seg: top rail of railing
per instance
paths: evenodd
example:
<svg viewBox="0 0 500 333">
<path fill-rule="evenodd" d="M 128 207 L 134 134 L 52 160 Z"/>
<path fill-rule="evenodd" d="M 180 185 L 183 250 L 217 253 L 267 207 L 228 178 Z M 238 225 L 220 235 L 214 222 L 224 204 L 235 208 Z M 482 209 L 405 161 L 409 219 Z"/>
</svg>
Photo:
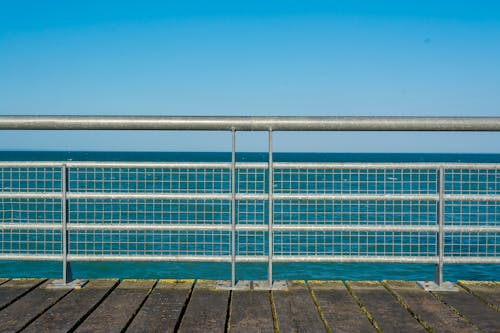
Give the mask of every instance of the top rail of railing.
<svg viewBox="0 0 500 333">
<path fill-rule="evenodd" d="M 500 117 L 336 117 L 332 116 L 324 117 L 294 117 L 284 116 L 280 117 L 220 116 L 0 116 L 0 130 L 194 130 L 217 131 L 229 130 L 244 131 L 392 131 L 482 131 L 495 132 L 500 131 Z"/>
</svg>

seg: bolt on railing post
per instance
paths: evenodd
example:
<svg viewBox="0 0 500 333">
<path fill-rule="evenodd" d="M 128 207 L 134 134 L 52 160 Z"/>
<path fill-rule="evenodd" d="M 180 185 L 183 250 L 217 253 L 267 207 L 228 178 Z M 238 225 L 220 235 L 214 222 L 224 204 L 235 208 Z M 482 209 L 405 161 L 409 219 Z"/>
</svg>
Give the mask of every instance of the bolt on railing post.
<svg viewBox="0 0 500 333">
<path fill-rule="evenodd" d="M 440 166 L 438 170 L 438 183 L 439 198 L 437 210 L 438 234 L 436 240 L 436 247 L 438 258 L 438 262 L 435 267 L 435 271 L 434 282 L 439 286 L 443 286 L 443 268 L 444 246 L 444 167 Z"/>
<path fill-rule="evenodd" d="M 270 127 L 269 132 L 268 142 L 269 146 L 268 151 L 269 156 L 268 167 L 268 280 L 269 288 L 272 288 L 273 281 L 273 277 L 272 273 L 273 265 L 272 258 L 273 260 L 273 159 L 272 134 L 272 130 Z"/>
<path fill-rule="evenodd" d="M 67 186 L 68 188 L 67 179 L 67 167 L 64 163 L 61 169 L 61 193 L 62 191 L 61 204 L 62 213 L 61 216 L 61 226 L 62 248 L 62 280 L 63 284 L 68 284 L 72 279 L 71 269 L 70 264 L 67 259 L 68 249 L 68 237 L 67 224 L 68 214 L 67 210 L 68 206 L 67 197 Z"/>
<path fill-rule="evenodd" d="M 235 234 L 236 230 L 236 211 L 235 213 L 236 205 L 236 188 L 235 184 L 236 180 L 236 169 L 235 165 L 236 161 L 235 150 L 235 140 L 236 132 L 234 128 L 232 130 L 232 146 L 231 169 L 231 287 L 235 287 L 236 281 L 236 247 L 235 242 L 236 238 Z"/>
</svg>

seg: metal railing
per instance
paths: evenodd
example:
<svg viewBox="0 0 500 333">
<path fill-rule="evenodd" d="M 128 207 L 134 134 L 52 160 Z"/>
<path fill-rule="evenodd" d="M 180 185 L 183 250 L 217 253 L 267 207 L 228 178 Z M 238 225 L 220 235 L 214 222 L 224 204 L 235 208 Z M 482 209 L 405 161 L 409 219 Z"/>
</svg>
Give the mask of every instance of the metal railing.
<svg viewBox="0 0 500 333">
<path fill-rule="evenodd" d="M 427 263 L 436 265 L 435 281 L 440 286 L 443 282 L 443 265 L 455 263 L 499 264 L 500 200 L 500 164 L 480 163 L 286 163 L 273 161 L 272 128 L 269 128 L 269 161 L 257 163 L 236 163 L 235 148 L 236 127 L 232 126 L 232 162 L 200 163 L 87 162 L 0 162 L 0 260 L 54 260 L 63 262 L 63 280 L 68 283 L 71 279 L 69 264 L 75 261 L 198 261 L 231 263 L 231 286 L 236 285 L 236 262 L 264 262 L 268 264 L 268 283 L 271 288 L 273 280 L 273 262 L 314 262 Z M 0 128 L 36 129 L 52 129 L 68 122 L 68 129 L 77 125 L 66 118 L 51 119 L 49 123 L 26 117 L 15 122 L 15 117 L 0 117 Z M 462 118 L 449 128 L 467 130 L 500 130 L 500 118 L 491 118 L 488 124 L 471 120 L 465 123 Z M 423 124 L 434 126 L 429 120 L 417 122 L 418 127 L 405 126 L 398 117 L 400 130 L 419 130 Z M 129 129 L 109 121 L 104 123 L 117 129 Z M 260 129 L 257 121 L 252 128 Z M 95 124 L 90 127 L 103 129 Z"/>
</svg>

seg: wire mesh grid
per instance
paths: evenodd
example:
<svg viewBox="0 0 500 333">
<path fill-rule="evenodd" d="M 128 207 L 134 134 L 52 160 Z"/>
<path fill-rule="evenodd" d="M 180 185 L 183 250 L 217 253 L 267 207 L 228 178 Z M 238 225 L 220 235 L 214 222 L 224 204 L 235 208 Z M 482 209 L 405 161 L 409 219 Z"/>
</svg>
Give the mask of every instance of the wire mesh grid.
<svg viewBox="0 0 500 333">
<path fill-rule="evenodd" d="M 267 192 L 267 170 L 263 169 L 255 168 L 238 168 L 236 171 L 236 190 L 238 193 L 253 194 L 261 194 Z"/>
<path fill-rule="evenodd" d="M 268 205 L 267 201 L 263 200 L 239 200 L 236 204 L 236 223 L 243 225 L 262 225 L 267 224 L 268 210 Z"/>
<path fill-rule="evenodd" d="M 288 194 L 298 193 L 309 194 L 330 194 L 334 193 L 339 194 L 435 194 L 437 191 L 437 171 L 433 169 L 350 169 L 315 168 L 313 169 L 285 168 L 276 168 L 274 171 L 274 192 Z"/>
<path fill-rule="evenodd" d="M 227 200 L 157 200 L 135 199 L 121 199 L 117 200 L 109 199 L 73 199 L 69 201 L 69 219 L 71 224 L 143 224 L 151 224 L 158 225 L 165 224 L 227 225 L 231 223 L 231 203 Z"/>
<path fill-rule="evenodd" d="M 450 194 L 491 194 L 489 195 L 500 194 L 500 169 L 445 169 L 445 193 Z"/>
<path fill-rule="evenodd" d="M 451 256 L 456 257 L 500 257 L 498 251 L 500 248 L 500 238 L 497 233 L 493 232 L 446 232 L 444 238 L 444 256 L 449 257 Z"/>
<path fill-rule="evenodd" d="M 75 167 L 69 169 L 69 190 L 75 192 L 104 192 L 108 193 L 112 192 L 121 193 L 226 193 L 230 192 L 230 170 L 226 168 L 143 168 L 136 167 L 123 168 Z"/>
<path fill-rule="evenodd" d="M 61 192 L 61 169 L 52 167 L 0 167 L 0 192 Z"/>
<path fill-rule="evenodd" d="M 212 231 L 171 231 L 127 230 L 70 230 L 69 235 L 69 254 L 79 256 L 97 256 L 101 255 L 116 256 L 124 255 L 131 256 L 151 256 L 155 255 L 184 256 L 218 256 L 230 254 L 230 232 Z"/>
<path fill-rule="evenodd" d="M 437 207 L 435 201 L 423 200 L 412 201 L 402 200 L 386 200 L 382 201 L 368 200 L 276 200 L 274 203 L 274 223 L 278 225 L 299 225 L 303 224 L 310 225 L 342 225 L 342 224 L 353 225 L 436 225 L 437 221 L 437 217 L 436 213 Z"/>
<path fill-rule="evenodd" d="M 454 200 L 445 202 L 444 207 L 444 224 L 452 226 L 500 226 L 500 202 L 496 201 L 460 201 Z"/>
<path fill-rule="evenodd" d="M 61 255 L 61 229 L 46 229 L 28 230 L 10 229 L 5 226 L 0 231 L 0 254 L 5 255 Z"/>
<path fill-rule="evenodd" d="M 267 256 L 268 248 L 268 236 L 267 232 L 256 231 L 238 231 L 236 234 L 236 255 L 243 256 Z"/>
<path fill-rule="evenodd" d="M 49 224 L 61 223 L 61 217 L 62 209 L 61 200 L 55 199 L 40 199 L 28 198 L 24 199 L 5 198 L 0 200 L 0 225 L 12 223 L 26 223 L 24 224 L 37 223 Z"/>
<path fill-rule="evenodd" d="M 324 231 L 318 232 L 313 231 L 297 232 L 287 232 L 275 231 L 274 236 L 274 254 L 281 256 L 368 256 L 382 256 L 386 257 L 395 256 L 424 257 L 431 257 L 436 255 L 436 234 L 428 232 L 333 232 Z"/>
<path fill-rule="evenodd" d="M 159 199 L 68 199 L 69 250 L 72 255 L 97 256 L 101 255 L 120 256 L 166 255 L 173 256 L 214 256 L 229 255 L 231 251 L 231 235 L 230 231 L 210 230 L 210 227 L 231 225 L 231 200 Z M 435 226 L 438 222 L 437 201 L 425 199 L 337 200 L 301 199 L 275 199 L 273 206 L 273 223 L 277 225 L 416 226 Z M 438 169 L 426 168 L 416 169 L 396 168 L 354 169 L 278 167 L 274 171 L 273 191 L 278 194 L 406 194 L 411 195 L 438 194 Z M 96 166 L 72 167 L 68 169 L 68 190 L 72 193 L 215 193 L 231 193 L 231 172 L 229 168 L 137 167 L 100 167 Z M 274 231 L 273 242 L 274 255 L 310 257 L 336 255 L 346 256 L 423 257 L 437 256 L 436 232 L 418 231 Z M 60 199 L 34 198 L 1 198 L 0 203 L 1 254 L 52 255 L 61 253 L 61 229 L 17 227 L 8 224 L 57 224 L 61 222 L 63 206 Z M 476 231 L 474 227 L 498 226 L 500 211 L 499 201 L 487 200 L 454 199 L 444 202 L 445 257 L 497 257 L 498 239 L 496 232 Z M 62 187 L 61 169 L 56 167 L 1 167 L 0 192 L 60 192 Z M 444 174 L 444 194 L 479 195 L 500 195 L 498 169 L 461 169 L 450 167 Z M 236 225 L 266 226 L 269 221 L 267 200 L 240 197 L 236 203 Z M 236 235 L 236 256 L 268 256 L 268 238 L 267 231 L 237 230 Z M 238 194 L 266 194 L 268 190 L 267 170 L 262 168 L 237 168 L 236 187 Z M 165 225 L 208 226 L 203 230 L 112 230 L 113 225 Z M 110 225 L 111 229 L 70 229 L 73 225 Z M 454 231 L 445 229 L 452 226 L 471 227 L 468 231 Z"/>
</svg>

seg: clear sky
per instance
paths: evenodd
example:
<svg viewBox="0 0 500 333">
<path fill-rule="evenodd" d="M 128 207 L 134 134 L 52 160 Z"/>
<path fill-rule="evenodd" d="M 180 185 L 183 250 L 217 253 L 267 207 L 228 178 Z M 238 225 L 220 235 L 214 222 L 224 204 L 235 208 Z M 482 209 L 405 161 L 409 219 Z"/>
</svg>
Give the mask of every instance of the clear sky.
<svg viewBox="0 0 500 333">
<path fill-rule="evenodd" d="M 500 0 L 453 1 L 360 1 L 4 1 L 0 1 L 0 115 L 260 115 L 405 116 L 500 116 Z M 276 133 L 275 144 L 277 150 L 321 151 L 500 152 L 500 134 L 492 133 L 445 134 L 439 133 Z M 190 150 L 219 151 L 229 149 L 230 133 L 120 133 L 12 132 L 0 132 L 0 150 Z M 264 132 L 238 135 L 238 150 L 262 150 L 266 148 Z"/>
</svg>

